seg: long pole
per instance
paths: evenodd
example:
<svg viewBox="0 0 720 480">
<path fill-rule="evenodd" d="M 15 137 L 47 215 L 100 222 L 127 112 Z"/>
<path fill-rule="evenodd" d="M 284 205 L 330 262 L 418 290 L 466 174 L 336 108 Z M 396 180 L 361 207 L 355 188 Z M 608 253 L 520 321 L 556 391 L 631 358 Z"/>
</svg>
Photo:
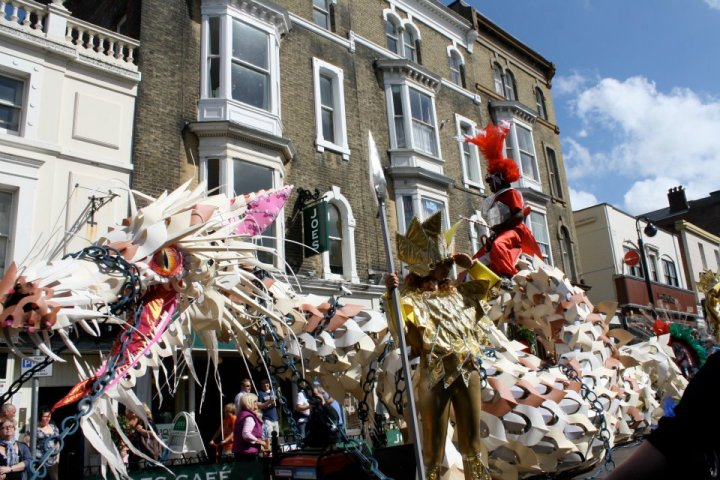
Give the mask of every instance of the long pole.
<svg viewBox="0 0 720 480">
<path fill-rule="evenodd" d="M 642 238 L 642 234 L 639 232 L 638 240 L 638 244 L 640 251 L 640 258 L 644 274 L 644 277 L 649 301 L 652 307 L 653 315 L 655 312 L 654 297 L 650 277 L 650 273 L 648 268 L 648 264 L 645 252 L 645 246 Z"/>
<path fill-rule="evenodd" d="M 39 399 L 39 379 L 35 373 L 32 379 L 31 402 L 31 423 L 30 427 L 31 437 L 31 452 L 36 452 L 37 444 L 38 407 Z M 36 357 L 40 355 L 39 349 L 35 349 L 34 354 Z"/>
<path fill-rule="evenodd" d="M 407 349 L 405 340 L 403 320 L 400 305 L 400 297 L 397 287 L 392 292 L 392 306 L 395 319 L 401 355 L 403 374 L 405 379 L 409 414 L 408 424 L 410 435 L 413 441 L 416 464 L 416 472 L 418 480 L 425 480 L 425 475 L 421 441 L 420 440 L 416 409 Z M 395 272 L 394 262 L 392 254 L 390 239 L 385 209 L 385 202 L 383 198 L 378 198 L 379 202 L 379 214 L 385 246 L 387 254 L 387 264 L 389 272 Z"/>
</svg>

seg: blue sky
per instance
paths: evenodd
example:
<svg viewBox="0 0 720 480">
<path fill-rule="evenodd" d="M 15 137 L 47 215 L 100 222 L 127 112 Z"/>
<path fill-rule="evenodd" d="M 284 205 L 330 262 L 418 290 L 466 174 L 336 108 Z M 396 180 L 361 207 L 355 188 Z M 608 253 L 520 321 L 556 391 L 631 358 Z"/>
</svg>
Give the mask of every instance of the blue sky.
<svg viewBox="0 0 720 480">
<path fill-rule="evenodd" d="M 600 202 L 607 202 L 630 213 L 638 214 L 667 206 L 666 192 L 671 186 L 684 185 L 689 199 L 703 197 L 720 188 L 720 63 L 717 58 L 720 45 L 720 0 L 465 0 L 481 13 L 558 66 L 552 89 L 573 206 L 576 210 Z"/>
</svg>

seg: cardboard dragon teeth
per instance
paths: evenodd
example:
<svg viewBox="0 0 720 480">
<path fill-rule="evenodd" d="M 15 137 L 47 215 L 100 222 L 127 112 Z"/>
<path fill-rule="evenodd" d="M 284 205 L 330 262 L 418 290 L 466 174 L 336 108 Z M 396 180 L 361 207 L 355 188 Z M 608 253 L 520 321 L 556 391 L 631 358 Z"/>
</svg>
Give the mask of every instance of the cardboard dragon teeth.
<svg viewBox="0 0 720 480">
<path fill-rule="evenodd" d="M 51 350 L 50 334 L 58 335 L 78 358 L 73 331 L 79 329 L 98 335 L 100 322 L 118 323 L 131 333 L 118 339 L 106 358 L 120 360 L 91 371 L 75 361 L 81 381 L 59 405 L 92 397 L 91 407 L 81 422 L 82 430 L 103 457 L 104 473 L 123 479 L 128 474 L 109 431 L 120 426 L 111 404 L 118 401 L 144 418 L 145 414 L 132 389 L 139 377 L 150 374 L 160 388 L 164 359 L 185 360 L 196 381 L 190 344 L 195 335 L 205 345 L 209 360 L 218 368 L 218 342 L 232 340 L 252 365 L 282 366 L 284 354 L 271 347 L 280 339 L 286 346 L 285 356 L 294 360 L 306 378 L 317 378 L 335 398 L 343 398 L 346 392 L 362 400 L 370 367 L 377 369 L 376 395 L 369 396 L 371 410 L 382 400 L 391 416 L 400 417 L 393 401 L 401 362 L 396 348 L 385 348 L 390 335 L 384 314 L 349 305 L 331 308 L 327 298 L 299 293 L 285 274 L 258 259 L 257 252 L 276 252 L 253 241 L 253 236 L 265 229 L 279 213 L 291 193 L 290 187 L 233 198 L 206 195 L 203 184 L 193 188 L 186 184 L 138 209 L 132 206 L 132 215 L 97 243 L 98 250 L 87 249 L 62 259 L 39 259 L 21 267 L 10 266 L 2 279 L 2 335 L 16 356 L 24 356 L 18 348 L 19 337 L 29 338 L 42 352 L 57 361 L 66 361 Z M 602 460 L 606 448 L 648 429 L 662 413 L 658 400 L 666 395 L 678 399 L 687 384 L 674 363 L 667 336 L 632 345 L 627 332 L 609 329 L 613 305 L 594 305 L 556 268 L 523 256 L 510 289 L 503 289 L 479 309 L 487 334 L 487 345 L 477 357 L 488 376 L 482 395 L 482 460 L 494 477 L 508 479 L 587 467 Z M 442 473 L 448 478 L 473 478 L 470 472 L 461 473 L 463 463 L 456 431 L 447 433 L 446 462 Z M 510 341 L 505 333 L 509 327 L 523 327 L 533 334 L 534 342 Z M 91 395 L 98 378 L 106 378 L 99 395 Z M 260 335 L 271 348 L 267 355 L 259 348 Z M 235 393 L 236 385 L 221 386 L 227 395 Z M 289 380 L 290 369 L 278 375 Z M 587 400 L 588 389 L 598 401 Z M 119 436 L 134 449 L 121 430 Z M 419 368 L 412 382 L 419 383 Z M 530 352 L 529 343 L 542 357 Z"/>
</svg>

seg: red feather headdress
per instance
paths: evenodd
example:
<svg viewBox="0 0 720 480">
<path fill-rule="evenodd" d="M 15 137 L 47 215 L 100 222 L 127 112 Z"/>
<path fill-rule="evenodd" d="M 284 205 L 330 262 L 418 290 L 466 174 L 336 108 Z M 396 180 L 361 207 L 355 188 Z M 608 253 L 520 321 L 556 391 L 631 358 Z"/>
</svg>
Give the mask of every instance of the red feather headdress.
<svg viewBox="0 0 720 480">
<path fill-rule="evenodd" d="M 517 181 L 520 177 L 520 172 L 516 163 L 511 159 L 505 158 L 503 149 L 504 145 L 504 141 L 509 131 L 509 127 L 501 124 L 499 126 L 492 123 L 488 123 L 484 130 L 474 137 L 467 137 L 463 140 L 477 145 L 482 153 L 488 161 L 488 174 L 500 174 L 506 182 L 511 183 Z"/>
</svg>

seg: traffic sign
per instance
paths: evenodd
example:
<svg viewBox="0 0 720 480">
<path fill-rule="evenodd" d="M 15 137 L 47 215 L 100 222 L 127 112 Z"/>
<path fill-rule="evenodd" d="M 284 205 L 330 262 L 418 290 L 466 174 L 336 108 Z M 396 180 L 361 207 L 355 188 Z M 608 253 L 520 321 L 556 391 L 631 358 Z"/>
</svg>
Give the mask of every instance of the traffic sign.
<svg viewBox="0 0 720 480">
<path fill-rule="evenodd" d="M 32 356 L 30 357 L 21 359 L 21 374 L 22 374 L 31 369 L 36 364 L 42 362 L 47 358 L 44 356 Z M 36 372 L 34 376 L 39 377 L 48 377 L 52 376 L 52 362 L 42 369 Z"/>
<path fill-rule="evenodd" d="M 638 265 L 640 258 L 639 253 L 635 250 L 630 250 L 624 254 L 623 260 L 625 264 L 631 267 Z"/>
</svg>

